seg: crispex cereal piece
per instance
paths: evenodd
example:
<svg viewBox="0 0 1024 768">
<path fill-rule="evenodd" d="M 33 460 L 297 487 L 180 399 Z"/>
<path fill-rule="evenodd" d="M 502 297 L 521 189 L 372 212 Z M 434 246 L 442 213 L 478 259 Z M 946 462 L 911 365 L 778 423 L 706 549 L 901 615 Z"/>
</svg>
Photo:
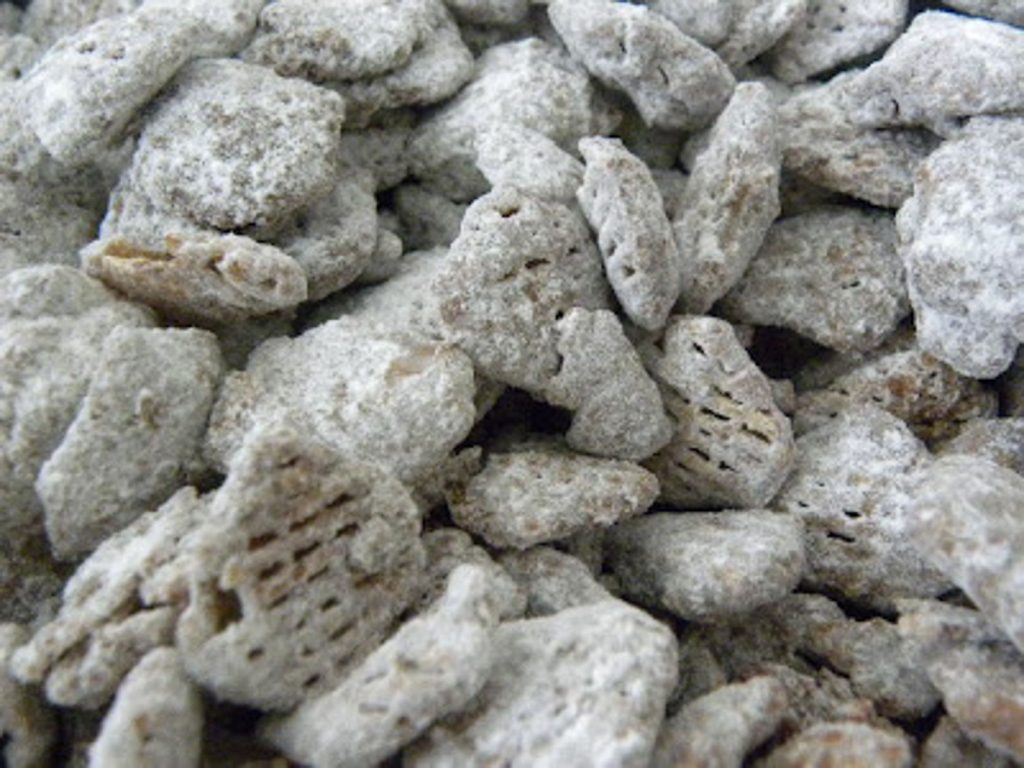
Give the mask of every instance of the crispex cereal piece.
<svg viewBox="0 0 1024 768">
<path fill-rule="evenodd" d="M 77 203 L 57 189 L 50 189 L 43 185 L 0 178 L 0 276 L 21 268 L 47 263 L 77 266 L 77 251 L 93 239 L 98 221 L 97 213 Z"/>
<path fill-rule="evenodd" d="M 804 519 L 808 563 L 803 579 L 810 587 L 842 595 L 850 601 L 889 611 L 897 597 L 935 597 L 951 587 L 949 580 L 918 553 L 906 534 L 912 500 L 913 474 L 926 466 L 930 459 L 927 450 L 900 420 L 873 406 L 860 406 L 844 412 L 834 420 L 797 439 L 795 468 L 775 501 L 777 507 Z"/>
<path fill-rule="evenodd" d="M 969 735 L 1018 762 L 1024 759 L 1024 671 L 1024 656 L 977 611 L 932 601 L 904 601 L 900 606 L 899 631 L 918 658 L 942 696 L 945 709 Z"/>
<path fill-rule="evenodd" d="M 789 421 L 776 406 L 769 382 L 741 346 L 728 322 L 710 317 L 672 317 L 660 346 L 654 343 L 645 349 L 649 369 L 661 386 L 665 404 L 674 421 L 675 431 L 669 444 L 646 463 L 658 476 L 662 487 L 662 499 L 678 507 L 694 509 L 721 507 L 751 508 L 767 505 L 781 487 L 793 463 L 793 439 Z"/>
<path fill-rule="evenodd" d="M 888 44 L 902 32 L 907 14 L 907 0 L 870 0 L 866 2 L 848 3 L 843 0 L 820 0 L 808 4 L 806 14 L 794 24 L 780 42 L 772 48 L 768 58 L 773 74 L 788 83 L 799 82 L 843 64 L 872 53 Z"/>
<path fill-rule="evenodd" d="M 920 439 L 930 441 L 951 437 L 970 419 L 994 415 L 998 406 L 998 397 L 979 382 L 957 374 L 951 367 L 915 347 L 869 358 L 849 372 L 839 376 L 822 388 L 802 392 L 797 396 L 793 424 L 798 434 L 809 431 L 833 419 L 843 410 L 857 404 L 874 404 L 903 420 Z"/>
<path fill-rule="evenodd" d="M 341 684 L 318 697 L 306 700 L 292 714 L 264 723 L 260 735 L 292 759 L 303 764 L 352 768 L 378 764 L 417 737 L 439 718 L 460 713 L 483 687 L 492 668 L 494 653 L 494 631 L 499 620 L 489 599 L 488 573 L 478 567 L 464 564 L 451 573 L 445 593 L 430 611 L 408 622 L 350 673 Z"/>
<path fill-rule="evenodd" d="M 764 768 L 806 768 L 810 766 L 871 766 L 875 768 L 910 768 L 913 764 L 913 755 L 909 738 L 896 728 L 883 729 L 862 723 L 840 722 L 816 724 L 801 732 L 773 751 L 769 756 L 759 763 Z"/>
<path fill-rule="evenodd" d="M 255 430 L 231 462 L 226 483 L 212 496 L 208 523 L 194 535 L 184 559 L 183 579 L 187 583 L 188 605 L 177 624 L 176 642 L 190 676 L 222 699 L 265 709 L 286 710 L 308 697 L 329 690 L 378 646 L 422 587 L 424 561 L 418 510 L 401 483 L 379 468 L 343 457 L 315 437 L 301 437 L 294 430 L 271 427 Z"/>
<path fill-rule="evenodd" d="M 35 487 L 45 509 L 47 534 L 57 556 L 65 560 L 90 552 L 105 538 L 148 510 L 156 508 L 181 486 L 197 480 L 204 467 L 200 452 L 210 410 L 225 368 L 215 336 L 203 330 L 120 328 L 114 329 L 105 339 L 85 398 L 59 446 L 41 468 Z"/>
<path fill-rule="evenodd" d="M 405 752 L 404 763 L 412 768 L 455 765 L 477 767 L 492 765 L 563 765 L 575 761 L 591 765 L 611 765 L 633 768 L 647 766 L 676 672 L 676 641 L 670 630 L 644 613 L 615 599 L 565 610 L 549 617 L 504 623 L 496 631 L 495 666 L 472 711 L 439 722 Z"/>
<path fill-rule="evenodd" d="M 922 125 L 944 136 L 955 129 L 959 121 L 976 115 L 1010 112 L 1024 108 L 1024 30 L 1004 24 L 938 11 L 926 11 L 915 16 L 909 27 L 887 51 L 884 57 L 854 78 L 844 92 L 844 104 L 854 122 L 872 126 Z"/>
<path fill-rule="evenodd" d="M 627 93 L 646 122 L 654 127 L 673 130 L 694 130 L 705 126 L 723 109 L 735 85 L 735 81 L 728 68 L 718 56 L 683 33 L 667 19 L 643 6 L 616 3 L 609 0 L 554 0 L 548 7 L 548 14 L 554 27 L 571 53 L 600 81 L 607 86 Z"/>
<path fill-rule="evenodd" d="M 145 655 L 121 683 L 112 706 L 105 717 L 98 737 L 90 749 L 90 764 L 104 768 L 129 768 L 146 765 L 168 768 L 193 768 L 199 765 L 202 744 L 203 704 L 195 684 L 186 677 L 178 652 L 171 648 L 158 648 Z"/>
<path fill-rule="evenodd" d="M 984 458 L 966 455 L 952 455 L 938 459 L 923 473 L 916 488 L 907 521 L 909 534 L 922 554 L 952 579 L 990 619 L 1024 652 L 1024 563 L 1019 555 L 1024 544 L 1024 478 Z"/>
<path fill-rule="evenodd" d="M 904 204 L 896 220 L 920 346 L 968 377 L 993 378 L 1010 366 L 1019 341 L 1024 337 L 1024 303 L 1016 287 L 1024 276 L 1024 245 L 1015 228 L 1024 211 L 1024 118 L 978 118 L 970 122 L 961 136 L 943 143 L 920 167 L 915 180 L 914 196 Z M 1020 30 L 1022 52 L 1017 61 L 1024 63 L 1024 30 Z"/>
<path fill-rule="evenodd" d="M 672 426 L 656 385 L 645 371 L 639 356 L 626 336 L 618 319 L 611 311 L 572 308 L 556 324 L 557 350 L 561 363 L 558 372 L 550 381 L 543 395 L 550 402 L 573 410 L 573 420 L 566 437 L 569 446 L 582 452 L 637 461 L 647 458 L 666 445 L 672 435 Z"/>
<path fill-rule="evenodd" d="M 428 342 L 416 336 L 405 336 L 342 318 L 314 328 L 295 338 L 274 338 L 261 345 L 250 355 L 246 370 L 228 374 L 215 404 L 206 441 L 206 454 L 217 466 L 226 466 L 249 432 L 261 425 L 281 420 L 321 439 L 343 453 L 389 467 L 401 480 L 410 481 L 434 468 L 467 434 L 475 419 L 473 366 L 458 349 Z"/>
<path fill-rule="evenodd" d="M 14 654 L 9 668 L 23 682 L 44 683 L 48 699 L 63 706 L 98 707 L 113 695 L 123 676 L 152 648 L 172 642 L 174 623 L 181 607 L 173 607 L 146 593 L 145 582 L 177 555 L 177 545 L 190 530 L 199 526 L 207 514 L 209 504 L 191 488 L 183 488 L 156 511 L 142 516 L 125 528 L 109 537 L 85 560 L 65 586 L 60 613 Z"/>
<path fill-rule="evenodd" d="M 292 213 L 330 192 L 336 181 L 336 164 L 344 105 L 338 95 L 296 79 L 282 78 L 265 68 L 227 59 L 207 59 L 188 65 L 165 91 L 141 134 L 131 170 L 140 191 L 162 210 L 189 218 L 200 224 L 228 231 L 254 225 L 264 227 L 284 223 Z"/>
<path fill-rule="evenodd" d="M 761 249 L 742 278 L 721 303 L 725 315 L 740 322 L 786 327 L 823 345 L 842 351 L 865 351 L 878 345 L 908 312 L 904 272 L 896 247 L 896 229 L 891 215 L 848 208 L 831 207 L 781 220 L 770 227 Z"/>
<path fill-rule="evenodd" d="M 453 519 L 461 527 L 479 536 L 493 547 L 526 549 L 536 544 L 562 539 L 587 528 L 608 525 L 644 513 L 658 496 L 657 479 L 641 467 L 625 461 L 597 458 L 555 450 L 534 449 L 491 454 L 481 472 L 462 485 L 450 488 L 446 494 Z"/>
<path fill-rule="evenodd" d="M 608 279 L 627 317 L 638 326 L 653 331 L 663 327 L 679 294 L 680 257 L 658 188 L 647 166 L 625 148 L 618 139 L 588 138 L 580 141 L 579 150 L 585 161 L 585 174 L 577 195 L 580 206 L 596 234 Z"/>
<path fill-rule="evenodd" d="M 715 620 L 751 611 L 785 596 L 796 587 L 804 567 L 803 531 L 798 518 L 762 510 L 715 513 L 655 513 L 614 526 L 605 537 L 606 562 L 618 579 L 625 595 L 646 605 L 664 609 L 688 620 Z"/>
<path fill-rule="evenodd" d="M 610 592 L 596 580 L 585 563 L 576 557 L 547 546 L 538 546 L 521 552 L 511 551 L 504 554 L 500 560 L 502 566 L 523 589 L 527 599 L 526 613 L 530 617 L 548 616 L 570 608 L 602 601 L 614 599 Z"/>
<path fill-rule="evenodd" d="M 848 618 L 839 606 L 821 595 L 793 594 L 761 609 L 751 616 L 740 616 L 733 622 L 706 629 L 704 635 L 733 678 L 742 678 L 762 670 L 766 664 L 781 663 L 807 674 L 816 674 L 821 661 L 834 672 L 848 676 L 853 692 L 872 701 L 880 713 L 909 722 L 925 716 L 938 704 L 939 696 L 915 657 L 902 641 L 895 625 L 881 618 L 858 621 Z"/>
<path fill-rule="evenodd" d="M 988 460 L 1024 476 L 1024 419 L 1018 418 L 976 418 L 967 422 L 955 437 L 939 445 L 936 452 L 940 455 L 965 454 Z"/>
<path fill-rule="evenodd" d="M 724 686 L 689 703 L 663 724 L 651 768 L 676 768 L 680 766 L 719 766 L 726 768 L 742 765 L 747 755 L 770 737 L 780 725 L 788 703 L 786 689 L 778 680 L 768 676 L 755 676 L 744 682 Z"/>
<path fill-rule="evenodd" d="M 7 673 L 7 666 L 11 655 L 17 647 L 28 641 L 29 633 L 24 627 L 14 624 L 0 624 L 0 739 L 3 743 L 0 757 L 8 768 L 44 768 L 52 764 L 51 752 L 55 739 L 56 723 L 52 712 L 45 706 L 37 690 L 20 684 Z"/>
<path fill-rule="evenodd" d="M 476 165 L 475 137 L 483 130 L 508 123 L 515 123 L 546 136 L 564 149 L 572 151 L 580 137 L 608 132 L 617 121 L 613 112 L 599 100 L 586 71 L 558 48 L 535 38 L 498 45 L 486 51 L 477 62 L 475 78 L 451 101 L 421 123 L 410 141 L 410 169 L 416 177 L 430 182 L 439 191 L 458 200 L 470 200 L 487 190 L 488 185 Z"/>
<path fill-rule="evenodd" d="M 480 130 L 476 138 L 477 165 L 492 187 L 507 186 L 515 187 L 534 197 L 553 200 L 567 201 L 575 199 L 576 191 L 583 181 L 584 170 L 581 162 L 543 134 L 515 123 L 503 123 Z"/>
<path fill-rule="evenodd" d="M 680 255 L 682 280 L 680 305 L 687 313 L 704 314 L 740 279 L 760 247 L 771 224 L 780 213 L 779 192 L 781 159 L 774 101 L 766 88 L 759 83 L 742 83 L 736 88 L 730 101 L 702 142 L 704 146 L 695 157 L 673 224 L 674 232 Z"/>
<path fill-rule="evenodd" d="M 810 4 L 808 0 L 728 0 L 732 7 L 733 21 L 729 36 L 716 48 L 716 52 L 726 64 L 735 70 L 750 62 L 771 48 L 805 17 Z"/>
<path fill-rule="evenodd" d="M 42 511 L 34 486 L 39 470 L 58 445 L 74 419 L 97 365 L 97 352 L 106 337 L 118 326 L 141 327 L 153 325 L 152 313 L 119 299 L 102 285 L 68 266 L 47 265 L 16 270 L 0 279 L 0 509 L 4 510 L 0 526 L 4 537 L 34 536 L 41 533 Z"/>
<path fill-rule="evenodd" d="M 377 206 L 373 191 L 373 179 L 368 171 L 363 170 L 344 175 L 329 194 L 298 212 L 290 223 L 273 238 L 274 243 L 297 263 L 305 274 L 308 285 L 308 300 L 317 301 L 351 284 L 367 266 L 375 254 L 378 238 Z"/>
<path fill-rule="evenodd" d="M 897 208 L 912 194 L 914 174 L 918 166 L 937 145 L 939 139 L 923 129 L 877 129 L 858 125 L 851 120 L 842 102 L 843 91 L 858 74 L 852 72 L 838 75 L 827 83 L 798 89 L 779 106 L 779 140 L 782 146 L 784 167 L 806 181 L 867 201 L 880 207 Z"/>
<path fill-rule="evenodd" d="M 479 370 L 488 377 L 541 395 L 559 369 L 556 323 L 574 306 L 599 309 L 607 305 L 607 289 L 599 257 L 580 214 L 562 204 L 537 200 L 513 188 L 501 188 L 479 199 L 468 208 L 459 237 L 452 245 L 446 270 L 435 282 L 442 296 L 441 315 L 447 338 L 464 349 Z"/>
<path fill-rule="evenodd" d="M 259 4 L 258 0 L 239 0 L 230 8 L 218 7 L 219 14 L 210 14 L 203 3 L 146 2 L 133 12 L 98 21 L 53 45 L 23 81 L 25 90 L 25 117 L 49 153 L 63 163 L 74 164 L 98 157 L 106 146 L 118 138 L 138 111 L 157 94 L 184 64 L 196 56 L 230 55 L 239 35 L 230 20 L 224 30 L 210 24 L 211 18 L 230 19 L 233 12 L 244 30 L 254 25 Z M 228 40 L 222 40 L 219 35 L 228 32 Z"/>
<path fill-rule="evenodd" d="M 379 75 L 400 67 L 429 39 L 446 15 L 444 4 L 438 0 L 280 0 L 266 5 L 260 14 L 257 34 L 242 56 L 248 61 L 272 67 L 278 74 L 289 77 L 300 77 L 315 82 L 351 80 Z"/>
<path fill-rule="evenodd" d="M 250 316 L 264 315 L 298 305 L 308 297 L 307 275 L 296 261 L 274 246 L 259 243 L 245 236 L 210 234 L 169 235 L 161 248 L 151 248 L 122 237 L 98 240 L 83 249 L 81 256 L 84 271 L 131 298 L 151 306 L 169 319 L 207 324 L 235 322 Z"/>
</svg>

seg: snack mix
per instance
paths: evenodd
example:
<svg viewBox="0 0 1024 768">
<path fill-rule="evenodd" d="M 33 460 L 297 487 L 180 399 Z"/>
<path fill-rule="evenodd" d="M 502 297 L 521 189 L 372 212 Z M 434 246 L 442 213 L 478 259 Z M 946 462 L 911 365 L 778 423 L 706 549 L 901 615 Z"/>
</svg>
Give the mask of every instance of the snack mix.
<svg viewBox="0 0 1024 768">
<path fill-rule="evenodd" d="M 23 0 L 0 2 L 0 765 L 16 768 L 857 768 L 1012 768 L 1024 758 L 1024 0 Z"/>
</svg>

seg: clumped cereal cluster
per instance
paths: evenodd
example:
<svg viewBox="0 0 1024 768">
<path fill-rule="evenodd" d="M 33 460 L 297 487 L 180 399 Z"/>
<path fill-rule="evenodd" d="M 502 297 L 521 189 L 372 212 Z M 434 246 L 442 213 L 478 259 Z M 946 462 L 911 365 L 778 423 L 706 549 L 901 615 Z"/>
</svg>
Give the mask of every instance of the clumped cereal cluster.
<svg viewBox="0 0 1024 768">
<path fill-rule="evenodd" d="M 36 0 L 0 4 L 0 764 L 13 767 L 149 768 L 602 766 L 606 768 L 1006 767 L 1024 764 L 1024 26 L 1022 0 Z"/>
</svg>

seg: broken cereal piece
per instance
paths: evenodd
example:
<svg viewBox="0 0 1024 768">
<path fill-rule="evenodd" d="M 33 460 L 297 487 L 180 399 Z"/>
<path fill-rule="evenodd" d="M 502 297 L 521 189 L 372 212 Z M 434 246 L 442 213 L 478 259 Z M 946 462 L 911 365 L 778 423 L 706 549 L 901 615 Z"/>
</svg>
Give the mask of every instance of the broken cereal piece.
<svg viewBox="0 0 1024 768">
<path fill-rule="evenodd" d="M 626 315 L 636 325 L 652 331 L 663 327 L 679 294 L 680 257 L 658 188 L 647 166 L 615 139 L 588 138 L 580 141 L 579 149 L 586 163 L 584 181 L 577 194 L 580 205 L 596 235 L 608 279 Z"/>
<path fill-rule="evenodd" d="M 566 437 L 567 444 L 576 450 L 597 455 L 639 461 L 647 458 L 665 446 L 672 434 L 672 426 L 657 386 L 644 369 L 640 357 L 627 338 L 617 317 L 611 311 L 574 308 L 556 322 L 557 350 L 561 360 L 560 370 L 551 380 L 543 395 L 549 402 L 573 409 L 573 420 Z"/>
<path fill-rule="evenodd" d="M 667 19 L 643 6 L 618 3 L 607 0 L 555 0 L 547 6 L 551 22 L 568 49 L 603 84 L 627 93 L 647 124 L 659 128 L 674 130 L 692 130 L 704 127 L 723 109 L 735 85 L 735 81 L 727 66 L 717 55 L 684 34 Z"/>
<path fill-rule="evenodd" d="M 807 13 L 795 23 L 778 44 L 773 47 L 768 57 L 773 74 L 788 83 L 797 83 L 874 52 L 898 37 L 903 30 L 907 13 L 907 0 L 869 0 L 851 4 L 843 0 L 820 0 L 807 5 Z"/>
<path fill-rule="evenodd" d="M 679 306 L 689 313 L 704 314 L 738 282 L 761 246 L 770 226 L 780 212 L 779 191 L 781 165 L 780 140 L 773 99 L 765 87 L 756 83 L 741 83 L 736 89 L 729 103 L 706 135 L 699 137 L 703 147 L 696 155 L 673 222 L 674 232 L 680 255 L 682 282 Z"/>
<path fill-rule="evenodd" d="M 760 510 L 714 513 L 656 513 L 616 525 L 606 536 L 607 563 L 619 581 L 625 595 L 646 605 L 664 609 L 688 620 L 712 621 L 751 611 L 781 598 L 796 588 L 804 567 L 803 529 L 797 517 Z"/>
<path fill-rule="evenodd" d="M 1023 331 L 1024 303 L 1015 287 L 1021 278 L 1023 242 L 1016 232 L 1016 222 L 1024 211 L 1024 119 L 1006 117 L 973 119 L 960 136 L 944 143 L 918 168 L 913 195 L 901 208 L 896 221 L 920 346 L 964 375 L 979 378 L 993 378 L 1010 367 Z M 1020 30 L 1022 47 L 1024 53 L 1024 30 Z"/>
<path fill-rule="evenodd" d="M 343 453 L 389 467 L 402 481 L 412 481 L 432 471 L 468 433 L 476 418 L 474 373 L 469 359 L 457 349 L 344 318 L 311 329 L 296 338 L 278 337 L 266 341 L 250 355 L 245 370 L 228 374 L 212 411 L 204 452 L 215 466 L 225 467 L 253 429 L 281 420 L 319 438 Z"/>
<path fill-rule="evenodd" d="M 609 299 L 599 256 L 580 215 L 563 204 L 538 200 L 512 188 L 500 188 L 478 199 L 467 211 L 460 234 L 448 255 L 448 267 L 435 283 L 442 296 L 441 315 L 446 337 L 464 350 L 483 374 L 494 379 L 541 395 L 559 369 L 556 322 L 574 307 L 604 309 Z"/>
<path fill-rule="evenodd" d="M 624 461 L 601 459 L 559 451 L 525 450 L 490 455 L 482 472 L 471 478 L 465 486 L 453 488 L 447 495 L 453 518 L 458 525 L 480 536 L 492 547 L 526 549 L 536 544 L 562 539 L 587 528 L 611 525 L 620 520 L 641 514 L 654 502 L 658 492 L 657 479 L 641 467 Z"/>
<path fill-rule="evenodd" d="M 208 324 L 234 322 L 250 316 L 264 315 L 295 306 L 307 298 L 307 279 L 301 265 L 278 249 L 241 236 L 209 234 L 201 235 L 168 236 L 162 249 L 145 248 L 120 237 L 96 241 L 82 251 L 82 261 L 85 272 L 131 298 L 147 304 L 171 319 Z"/>
</svg>

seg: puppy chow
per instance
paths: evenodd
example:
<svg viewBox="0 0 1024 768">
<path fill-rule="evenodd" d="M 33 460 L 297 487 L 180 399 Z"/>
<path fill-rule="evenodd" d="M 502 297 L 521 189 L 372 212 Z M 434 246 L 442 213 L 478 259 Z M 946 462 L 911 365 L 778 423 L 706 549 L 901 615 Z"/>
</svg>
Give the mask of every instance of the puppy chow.
<svg viewBox="0 0 1024 768">
<path fill-rule="evenodd" d="M 1024 760 L 1024 526 L 1024 363 L 1021 294 L 1024 18 L 1016 0 L 224 0 L 17 0 L 0 6 L 0 764 L 16 766 L 652 766 L 1008 766 Z"/>
</svg>

